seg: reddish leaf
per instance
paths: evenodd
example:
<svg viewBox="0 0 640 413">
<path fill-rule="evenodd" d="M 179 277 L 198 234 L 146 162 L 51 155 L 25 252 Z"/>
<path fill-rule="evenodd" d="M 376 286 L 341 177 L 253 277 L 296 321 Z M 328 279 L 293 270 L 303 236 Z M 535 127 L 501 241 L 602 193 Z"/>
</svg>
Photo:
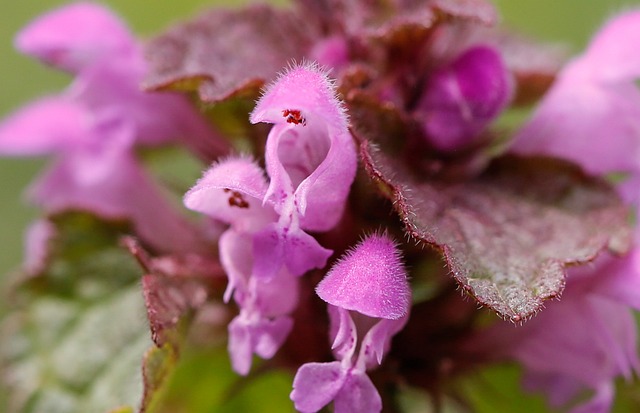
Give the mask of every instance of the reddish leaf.
<svg viewBox="0 0 640 413">
<path fill-rule="evenodd" d="M 145 48 L 151 68 L 144 87 L 152 90 L 167 89 L 182 89 L 197 90 L 202 101 L 212 103 L 222 101 L 231 97 L 245 94 L 256 95 L 265 82 L 271 81 L 280 70 L 293 60 L 301 60 L 310 45 L 309 26 L 297 20 L 292 12 L 275 9 L 266 5 L 255 5 L 239 10 L 214 10 L 199 15 L 196 19 L 177 26 L 150 41 Z"/>
<path fill-rule="evenodd" d="M 564 286 L 564 266 L 589 262 L 604 248 L 621 254 L 628 248 L 630 233 L 626 220 L 629 212 L 611 187 L 599 180 L 586 176 L 577 166 L 555 159 L 506 157 L 495 161 L 481 175 L 457 181 L 446 181 L 433 176 L 419 177 L 407 169 L 408 162 L 398 156 L 392 157 L 379 148 L 389 147 L 379 136 L 385 137 L 387 141 L 403 139 L 397 133 L 403 130 L 396 125 L 391 130 L 374 120 L 384 118 L 377 112 L 362 113 L 361 108 L 352 106 L 351 118 L 361 145 L 361 158 L 368 173 L 381 187 L 381 192 L 391 199 L 409 234 L 442 250 L 454 277 L 464 290 L 502 316 L 515 321 L 523 320 L 539 310 L 545 300 L 560 295 Z"/>
<path fill-rule="evenodd" d="M 432 0 L 431 2 L 434 8 L 446 14 L 457 18 L 475 20 L 486 25 L 492 25 L 496 23 L 498 18 L 497 10 L 495 8 L 489 1 L 483 0 Z"/>
<path fill-rule="evenodd" d="M 226 282 L 226 278 L 220 264 L 215 260 L 198 255 L 172 256 L 153 258 L 149 257 L 133 239 L 129 238 L 124 241 L 126 245 L 142 266 L 146 273 L 142 278 L 143 293 L 153 340 L 158 347 L 162 347 L 165 343 L 175 341 L 177 332 L 176 328 L 184 316 L 193 315 L 195 311 L 201 309 L 213 296 L 220 296 Z"/>
</svg>

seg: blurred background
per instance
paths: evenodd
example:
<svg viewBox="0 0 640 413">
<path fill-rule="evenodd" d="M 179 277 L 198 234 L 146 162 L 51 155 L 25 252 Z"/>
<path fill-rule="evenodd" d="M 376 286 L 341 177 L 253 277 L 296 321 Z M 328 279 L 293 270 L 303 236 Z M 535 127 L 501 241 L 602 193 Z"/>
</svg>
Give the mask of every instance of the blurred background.
<svg viewBox="0 0 640 413">
<path fill-rule="evenodd" d="M 541 40 L 564 43 L 571 52 L 577 53 L 585 44 L 590 36 L 605 19 L 618 11 L 640 4 L 640 0 L 496 0 L 504 21 L 508 25 Z M 69 2 L 58 0 L 28 0 L 23 2 L 3 1 L 0 17 L 0 119 L 30 100 L 58 91 L 68 83 L 69 79 L 66 75 L 46 68 L 14 51 L 12 43 L 15 33 L 33 18 L 46 11 Z M 2 225 L 0 232 L 0 275 L 18 267 L 22 257 L 23 232 L 30 221 L 37 215 L 37 211 L 24 204 L 22 197 L 23 190 L 45 164 L 43 160 L 0 158 L 0 175 L 3 183 L 0 187 L 0 221 Z M 108 0 L 102 2 L 108 5 L 128 22 L 136 33 L 143 37 L 151 36 L 173 22 L 188 18 L 199 10 L 214 5 L 237 5 L 247 0 L 228 0 L 183 0 L 179 1 L 165 0 Z"/>
</svg>

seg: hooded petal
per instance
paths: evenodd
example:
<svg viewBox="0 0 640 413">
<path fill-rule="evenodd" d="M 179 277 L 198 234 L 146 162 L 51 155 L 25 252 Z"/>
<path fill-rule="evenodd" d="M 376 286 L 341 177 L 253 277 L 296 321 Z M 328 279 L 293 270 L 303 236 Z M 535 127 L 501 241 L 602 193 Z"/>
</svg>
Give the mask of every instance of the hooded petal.
<svg viewBox="0 0 640 413">
<path fill-rule="evenodd" d="M 266 122 L 275 124 L 268 137 L 265 156 L 267 169 L 271 180 L 265 199 L 274 203 L 276 210 L 281 213 L 290 203 L 290 197 L 294 196 L 301 227 L 308 230 L 324 231 L 332 228 L 341 216 L 350 186 L 355 176 L 356 162 L 355 144 L 347 128 L 347 118 L 341 102 L 337 99 L 334 85 L 324 73 L 314 66 L 308 65 L 292 68 L 271 85 L 259 101 L 250 117 L 251 123 Z"/>
<path fill-rule="evenodd" d="M 400 253 L 394 242 L 385 235 L 375 234 L 366 238 L 343 256 L 331 269 L 322 281 L 316 286 L 316 291 L 320 298 L 333 305 L 362 313 L 371 317 L 394 319 L 400 318 L 407 314 L 410 303 L 410 289 L 407 279 L 407 274 L 400 257 Z"/>
<path fill-rule="evenodd" d="M 317 412 L 332 401 L 336 396 L 344 384 L 346 377 L 346 371 L 342 368 L 341 363 L 336 361 L 329 363 L 308 363 L 301 366 L 298 370 L 294 378 L 292 391 L 290 397 L 298 411 L 305 413 Z"/>
<path fill-rule="evenodd" d="M 16 47 L 23 53 L 34 56 L 46 63 L 65 70 L 76 73 L 88 66 L 104 59 L 110 59 L 131 54 L 137 47 L 132 36 L 124 24 L 109 10 L 103 6 L 89 2 L 79 2 L 50 12 L 33 21 L 18 34 L 15 41 Z"/>
<path fill-rule="evenodd" d="M 184 197 L 184 202 L 187 208 L 200 212 L 219 220 L 231 224 L 238 229 L 250 230 L 259 228 L 268 222 L 275 221 L 277 216 L 269 206 L 263 207 L 261 201 L 266 191 L 267 183 L 263 171 L 254 161 L 247 157 L 228 158 L 213 165 Z"/>
</svg>

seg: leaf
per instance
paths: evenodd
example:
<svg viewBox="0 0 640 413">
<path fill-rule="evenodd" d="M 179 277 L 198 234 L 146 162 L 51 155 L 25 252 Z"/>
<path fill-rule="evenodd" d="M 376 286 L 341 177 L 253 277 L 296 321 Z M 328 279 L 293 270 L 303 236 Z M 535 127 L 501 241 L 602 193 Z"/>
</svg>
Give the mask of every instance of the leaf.
<svg viewBox="0 0 640 413">
<path fill-rule="evenodd" d="M 351 112 L 355 135 L 359 137 L 361 159 L 369 175 L 380 187 L 380 191 L 392 200 L 408 234 L 438 248 L 442 251 L 453 276 L 464 290 L 502 316 L 516 322 L 529 317 L 541 308 L 545 300 L 558 296 L 564 287 L 565 266 L 590 262 L 602 250 L 607 248 L 616 253 L 624 253 L 629 246 L 630 229 L 627 223 L 628 211 L 611 187 L 601 181 L 586 175 L 575 165 L 555 159 L 505 157 L 495 160 L 482 173 L 454 180 L 443 178 L 447 175 L 422 171 L 421 175 L 407 169 L 411 163 L 403 159 L 403 153 L 396 151 L 394 156 L 376 147 L 377 141 L 386 149 L 391 141 L 403 140 L 401 122 L 383 124 L 375 121 L 386 117 L 352 103 Z"/>
<path fill-rule="evenodd" d="M 463 19 L 474 20 L 485 25 L 492 25 L 496 23 L 498 19 L 497 11 L 493 4 L 485 0 L 432 0 L 433 7 L 438 10 L 446 14 L 454 17 Z"/>
<path fill-rule="evenodd" d="M 196 254 L 175 255 L 156 257 L 150 257 L 137 242 L 134 238 L 126 237 L 123 241 L 131 253 L 138 261 L 146 274 L 142 278 L 142 288 L 153 340 L 159 348 L 169 342 L 175 346 L 179 346 L 192 323 L 192 317 L 213 298 L 217 298 L 217 302 L 220 303 L 226 280 L 226 276 L 221 265 L 216 259 Z"/>
<path fill-rule="evenodd" d="M 166 344 L 161 347 L 152 346 L 145 354 L 143 364 L 144 393 L 140 411 L 141 413 L 145 412 L 152 400 L 159 392 L 166 380 L 174 369 L 177 361 L 177 354 L 173 345 Z"/>
<path fill-rule="evenodd" d="M 255 97 L 263 85 L 273 79 L 280 70 L 292 61 L 303 57 L 310 46 L 310 26 L 299 21 L 292 12 L 273 8 L 267 5 L 253 5 L 240 10 L 214 10 L 201 14 L 193 20 L 177 26 L 150 41 L 145 48 L 150 65 L 149 75 L 144 83 L 145 88 L 153 90 L 168 89 L 196 90 L 201 100 L 208 103 L 220 102 L 235 96 L 247 95 Z"/>
<path fill-rule="evenodd" d="M 269 413 L 294 412 L 293 405 L 288 396 L 291 390 L 292 374 L 277 370 L 254 374 L 247 378 L 240 378 L 231 370 L 225 346 L 219 345 L 208 349 L 192 347 L 186 348 L 162 387 L 144 413 L 179 413 L 240 412 Z"/>
<path fill-rule="evenodd" d="M 4 368 L 4 379 L 9 391 L 9 412 L 25 412 L 103 413 L 117 406 L 138 405 L 142 391 L 140 364 L 143 352 L 150 344 L 144 316 L 144 307 L 138 285 L 139 271 L 134 260 L 116 242 L 119 232 L 111 226 L 85 214 L 66 214 L 53 218 L 57 231 L 49 267 L 43 274 L 24 280 L 15 288 L 11 297 L 14 301 L 11 312 L 1 321 L 0 334 L 6 338 L 0 351 Z"/>
</svg>

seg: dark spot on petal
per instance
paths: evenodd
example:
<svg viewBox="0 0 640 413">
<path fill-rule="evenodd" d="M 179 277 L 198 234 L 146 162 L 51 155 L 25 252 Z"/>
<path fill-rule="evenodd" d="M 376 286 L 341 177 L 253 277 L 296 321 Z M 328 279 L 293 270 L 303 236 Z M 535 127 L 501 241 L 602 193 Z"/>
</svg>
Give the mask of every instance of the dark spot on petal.
<svg viewBox="0 0 640 413">
<path fill-rule="evenodd" d="M 244 209 L 249 208 L 249 204 L 245 199 L 242 193 L 235 191 L 232 190 L 228 188 L 224 188 L 223 190 L 225 193 L 229 193 L 231 194 L 228 200 L 229 205 L 233 207 L 243 208 Z"/>
<path fill-rule="evenodd" d="M 306 126 L 306 119 L 302 116 L 300 110 L 286 109 L 282 112 L 288 123 L 292 123 L 298 125 L 298 124 L 302 124 L 302 126 Z"/>
</svg>

